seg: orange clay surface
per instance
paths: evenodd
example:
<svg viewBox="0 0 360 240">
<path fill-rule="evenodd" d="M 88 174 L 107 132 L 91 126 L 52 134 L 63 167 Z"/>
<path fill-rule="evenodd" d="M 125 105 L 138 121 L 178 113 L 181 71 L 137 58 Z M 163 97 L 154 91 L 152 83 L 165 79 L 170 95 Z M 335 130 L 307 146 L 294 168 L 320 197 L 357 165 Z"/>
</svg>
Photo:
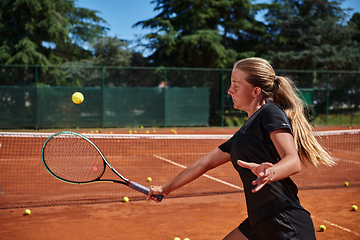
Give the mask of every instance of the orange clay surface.
<svg viewBox="0 0 360 240">
<path fill-rule="evenodd" d="M 200 240 L 221 239 L 241 222 L 246 216 L 246 210 L 243 193 L 238 193 L 201 197 L 176 198 L 164 199 L 160 204 L 150 201 L 138 201 L 122 203 L 61 206 L 32 208 L 32 215 L 24 215 L 24 209 L 8 209 L 0 210 L 0 233 L 1 239 L 26 239 L 30 240 L 53 239 L 105 239 L 109 240 L 116 239 L 146 239 L 153 240 L 166 239 L 171 240 L 178 236 L 182 239 L 187 237 L 193 240 Z M 360 205 L 360 188 L 344 188 L 332 190 L 303 190 L 298 193 L 304 207 L 311 212 L 316 231 L 323 224 L 328 229 L 324 232 L 315 231 L 318 240 L 339 239 L 353 240 L 360 239 L 360 211 L 351 211 L 351 206 L 355 204 Z"/>
<path fill-rule="evenodd" d="M 25 208 L 0 209 L 0 239 L 8 240 L 17 239 L 39 240 L 46 239 L 73 239 L 77 240 L 100 239 L 110 240 L 115 239 L 138 240 L 171 240 L 177 237 L 181 239 L 188 238 L 192 240 L 202 240 L 221 239 L 247 217 L 244 193 L 233 193 L 229 194 L 195 197 L 169 198 L 158 204 L 152 201 L 136 201 L 100 204 L 77 205 L 45 207 L 37 207 L 31 208 L 31 215 L 24 215 Z M 318 240 L 338 239 L 345 240 L 351 240 L 360 239 L 360 210 L 352 211 L 352 205 L 360 206 L 360 187 L 344 187 L 333 189 L 305 190 L 299 191 L 299 197 L 303 206 L 311 213 Z M 232 134 L 236 129 L 187 128 L 189 129 L 176 129 L 178 134 L 203 134 L 207 133 L 216 134 Z M 125 130 L 117 130 L 102 130 L 101 133 L 125 133 Z M 159 129 L 157 133 L 171 133 L 170 129 Z M 325 225 L 327 230 L 323 232 L 318 231 L 320 225 Z M 315 130 L 329 130 L 340 129 L 329 127 Z M 145 129 L 138 129 L 139 133 Z"/>
</svg>

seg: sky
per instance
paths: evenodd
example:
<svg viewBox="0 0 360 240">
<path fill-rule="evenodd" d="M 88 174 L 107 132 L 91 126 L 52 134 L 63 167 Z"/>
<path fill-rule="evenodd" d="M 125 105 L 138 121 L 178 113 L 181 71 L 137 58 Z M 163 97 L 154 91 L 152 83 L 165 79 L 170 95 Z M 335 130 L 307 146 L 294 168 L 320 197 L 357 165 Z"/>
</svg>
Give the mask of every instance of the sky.
<svg viewBox="0 0 360 240">
<path fill-rule="evenodd" d="M 118 38 L 131 41 L 136 39 L 136 35 L 145 35 L 151 32 L 151 29 L 144 29 L 140 26 L 132 27 L 135 23 L 155 17 L 160 11 L 154 11 L 156 4 L 151 4 L 151 0 L 76 0 L 75 2 L 76 6 L 98 11 L 98 16 L 104 19 L 109 25 L 110 30 L 108 31 L 107 35 L 111 37 L 115 36 Z M 343 8 L 351 8 L 355 9 L 348 15 L 352 16 L 353 13 L 358 12 L 360 13 L 360 0 L 345 0 L 342 5 Z M 254 2 L 258 3 L 271 2 L 270 0 L 257 0 Z"/>
</svg>

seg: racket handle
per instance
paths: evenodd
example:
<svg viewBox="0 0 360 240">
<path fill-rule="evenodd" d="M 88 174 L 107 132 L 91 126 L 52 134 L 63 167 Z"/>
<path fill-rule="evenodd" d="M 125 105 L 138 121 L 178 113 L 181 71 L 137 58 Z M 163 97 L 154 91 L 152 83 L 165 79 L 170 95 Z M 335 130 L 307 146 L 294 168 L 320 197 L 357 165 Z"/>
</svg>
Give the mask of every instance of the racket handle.
<svg viewBox="0 0 360 240">
<path fill-rule="evenodd" d="M 132 181 L 131 182 L 130 180 L 129 187 L 146 195 L 148 195 L 148 194 L 150 190 L 150 189 L 142 185 Z M 152 195 L 157 198 L 159 202 L 161 202 L 163 198 L 163 195 Z"/>
</svg>

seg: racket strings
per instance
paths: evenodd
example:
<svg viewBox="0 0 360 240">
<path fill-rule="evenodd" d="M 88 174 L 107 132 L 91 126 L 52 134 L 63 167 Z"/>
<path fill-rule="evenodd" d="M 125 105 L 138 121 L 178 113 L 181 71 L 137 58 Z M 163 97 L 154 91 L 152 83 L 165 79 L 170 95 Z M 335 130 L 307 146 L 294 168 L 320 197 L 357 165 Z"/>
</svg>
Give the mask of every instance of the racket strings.
<svg viewBox="0 0 360 240">
<path fill-rule="evenodd" d="M 97 149 L 89 142 L 81 137 L 73 134 L 60 134 L 50 139 L 44 150 L 44 158 L 47 166 L 53 174 L 65 180 L 82 183 L 92 181 L 102 176 L 105 169 L 105 165 L 103 160 Z"/>
</svg>

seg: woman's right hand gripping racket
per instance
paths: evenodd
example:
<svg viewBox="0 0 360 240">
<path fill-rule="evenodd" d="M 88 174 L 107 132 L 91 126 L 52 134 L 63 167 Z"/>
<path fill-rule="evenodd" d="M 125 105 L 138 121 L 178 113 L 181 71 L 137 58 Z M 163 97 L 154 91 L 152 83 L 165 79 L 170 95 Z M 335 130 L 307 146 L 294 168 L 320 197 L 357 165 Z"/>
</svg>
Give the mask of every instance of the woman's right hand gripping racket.
<svg viewBox="0 0 360 240">
<path fill-rule="evenodd" d="M 60 180 L 68 183 L 79 184 L 84 184 L 98 182 L 111 182 L 123 184 L 148 196 L 150 189 L 140 184 L 129 180 L 124 177 L 112 167 L 98 147 L 90 140 L 81 134 L 66 131 L 54 134 L 47 139 L 44 144 L 42 150 L 42 160 L 45 167 L 51 175 Z M 101 179 L 105 171 L 107 165 L 121 180 L 117 180 Z M 159 202 L 163 199 L 163 195 L 155 195 Z"/>
</svg>

